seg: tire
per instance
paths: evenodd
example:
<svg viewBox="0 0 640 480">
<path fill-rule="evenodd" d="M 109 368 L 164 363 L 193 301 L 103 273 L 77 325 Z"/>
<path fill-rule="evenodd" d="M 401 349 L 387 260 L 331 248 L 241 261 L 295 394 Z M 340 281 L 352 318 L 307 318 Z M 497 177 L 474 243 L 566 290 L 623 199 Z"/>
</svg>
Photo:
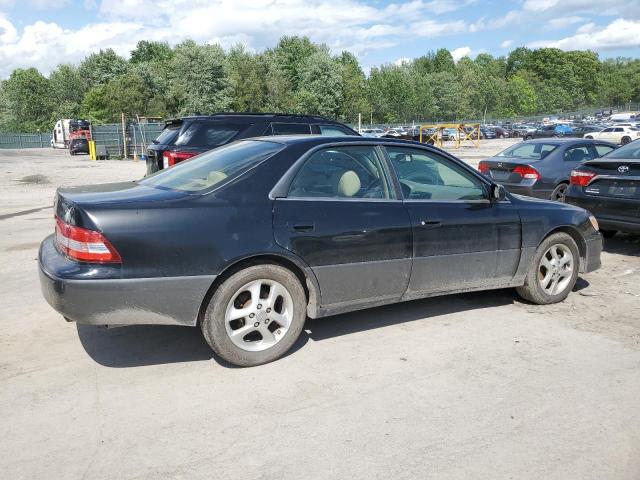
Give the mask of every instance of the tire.
<svg viewBox="0 0 640 480">
<path fill-rule="evenodd" d="M 550 200 L 564 203 L 565 201 L 566 193 L 568 188 L 568 184 L 566 183 L 561 183 L 556 186 L 556 187 L 551 194 L 550 199 Z"/>
<path fill-rule="evenodd" d="M 583 137 L 586 139 L 593 139 L 594 137 L 590 135 Z"/>
<path fill-rule="evenodd" d="M 201 325 L 204 337 L 215 353 L 231 364 L 244 367 L 260 365 L 277 359 L 286 353 L 297 340 L 303 328 L 306 317 L 306 296 L 303 288 L 296 275 L 284 267 L 268 264 L 252 266 L 233 274 L 218 287 L 208 303 Z M 233 319 L 243 312 L 247 312 L 245 316 Z M 237 333 L 232 339 L 232 332 Z"/>
<path fill-rule="evenodd" d="M 528 135 L 527 134 L 524 138 L 525 142 L 527 140 L 532 140 L 533 138 L 532 136 Z"/>
<path fill-rule="evenodd" d="M 615 230 L 600 230 L 600 232 L 605 239 L 609 239 L 614 237 L 616 235 L 617 231 Z"/>
<path fill-rule="evenodd" d="M 621 139 L 621 145 L 625 145 L 631 142 L 632 141 L 630 137 L 626 136 Z"/>
<path fill-rule="evenodd" d="M 518 295 L 524 299 L 536 304 L 542 305 L 560 302 L 566 298 L 573 288 L 577 279 L 580 259 L 578 247 L 572 237 L 565 233 L 557 233 L 551 235 L 542 241 L 535 253 L 526 276 L 524 285 L 516 288 Z M 547 269 L 544 263 L 550 265 L 554 262 L 558 270 Z M 569 258 L 570 263 L 565 263 L 566 269 L 561 266 L 565 258 Z M 554 247 L 557 254 L 562 252 L 562 256 L 551 254 Z M 542 286 L 546 281 L 547 287 Z M 564 272 L 566 276 L 560 277 Z"/>
</svg>

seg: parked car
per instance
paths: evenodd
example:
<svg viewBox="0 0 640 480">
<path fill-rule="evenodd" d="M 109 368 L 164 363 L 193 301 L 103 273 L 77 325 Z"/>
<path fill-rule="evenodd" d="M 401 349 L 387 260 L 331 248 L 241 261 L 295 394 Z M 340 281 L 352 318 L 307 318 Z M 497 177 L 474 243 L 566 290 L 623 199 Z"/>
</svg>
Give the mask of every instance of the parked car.
<svg viewBox="0 0 640 480">
<path fill-rule="evenodd" d="M 497 127 L 493 127 L 493 129 L 495 133 L 497 138 L 510 138 L 510 132 L 506 129 L 501 127 L 495 126 Z"/>
<path fill-rule="evenodd" d="M 148 174 L 167 168 L 216 147 L 241 139 L 267 135 L 317 134 L 333 136 L 337 135 L 358 136 L 356 132 L 347 126 L 323 117 L 282 114 L 224 113 L 212 115 L 185 117 L 167 122 L 161 134 L 148 146 L 146 164 Z"/>
<path fill-rule="evenodd" d="M 584 138 L 586 134 L 602 131 L 603 127 L 595 125 L 581 125 L 572 128 L 572 132 L 568 136 L 578 138 Z"/>
<path fill-rule="evenodd" d="M 230 363 L 249 367 L 271 361 L 285 354 L 297 340 L 307 316 L 313 318 L 402 301 L 457 292 L 515 287 L 521 296 L 537 304 L 561 302 L 571 291 L 579 273 L 599 268 L 602 239 L 594 219 L 582 208 L 512 195 L 462 161 L 434 147 L 400 140 L 347 137 L 296 136 L 259 138 L 233 142 L 140 181 L 58 189 L 55 201 L 56 233 L 44 239 L 39 252 L 40 281 L 45 299 L 68 320 L 86 324 L 168 324 L 200 327 L 213 350 Z"/>
<path fill-rule="evenodd" d="M 606 141 L 617 144 L 625 145 L 640 138 L 640 130 L 631 127 L 623 126 L 611 126 L 613 127 L 608 127 L 599 132 L 593 132 L 584 135 L 584 138 L 591 139 L 605 140 Z"/>
<path fill-rule="evenodd" d="M 581 163 L 585 161 L 600 157 L 614 150 L 617 146 L 606 142 L 581 139 L 538 139 L 515 144 L 491 158 L 480 162 L 478 167 L 479 171 L 486 175 L 494 181 L 505 186 L 509 192 L 540 198 L 563 201 L 569 184 L 570 172 Z"/>
<path fill-rule="evenodd" d="M 532 131 L 527 131 L 523 137 L 525 141 L 538 138 L 553 138 L 567 136 L 571 134 L 572 129 L 566 125 L 558 124 L 554 124 L 550 125 L 545 125 L 538 128 Z"/>
<path fill-rule="evenodd" d="M 601 231 L 605 238 L 612 237 L 617 231 L 640 233 L 640 142 L 634 141 L 614 151 L 602 158 L 586 162 L 578 167 L 571 173 L 570 184 L 566 197 L 567 202 L 590 210 L 596 217 L 601 225 Z"/>
<path fill-rule="evenodd" d="M 481 134 L 481 138 L 490 139 L 495 139 L 496 137 L 496 133 L 493 129 L 485 127 L 480 127 Z"/>
<path fill-rule="evenodd" d="M 367 128 L 369 129 L 365 129 L 361 130 L 361 134 L 363 137 L 378 138 L 379 138 L 385 135 L 385 131 L 383 129 L 377 128 Z"/>
<path fill-rule="evenodd" d="M 87 138 L 75 138 L 70 140 L 69 145 L 69 149 L 70 155 L 75 155 L 79 153 L 89 154 L 89 146 Z"/>
</svg>

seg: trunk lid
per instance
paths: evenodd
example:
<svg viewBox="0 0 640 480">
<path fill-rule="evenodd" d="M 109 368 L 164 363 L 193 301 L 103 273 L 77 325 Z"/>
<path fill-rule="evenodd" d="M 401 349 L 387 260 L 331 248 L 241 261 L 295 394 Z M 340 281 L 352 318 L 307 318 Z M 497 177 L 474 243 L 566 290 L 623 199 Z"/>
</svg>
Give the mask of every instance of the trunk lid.
<svg viewBox="0 0 640 480">
<path fill-rule="evenodd" d="M 603 158 L 586 162 L 580 170 L 594 172 L 596 175 L 586 186 L 582 187 L 585 194 L 594 196 L 615 198 L 640 200 L 640 160 L 610 159 Z"/>
<path fill-rule="evenodd" d="M 488 171 L 482 173 L 489 176 L 495 181 L 501 183 L 520 183 L 524 177 L 513 171 L 518 167 L 530 167 L 536 169 L 536 164 L 540 162 L 540 160 L 531 159 L 511 158 L 507 158 L 506 156 L 504 160 L 494 157 L 490 159 L 484 160 L 480 163 L 488 167 Z"/>
</svg>

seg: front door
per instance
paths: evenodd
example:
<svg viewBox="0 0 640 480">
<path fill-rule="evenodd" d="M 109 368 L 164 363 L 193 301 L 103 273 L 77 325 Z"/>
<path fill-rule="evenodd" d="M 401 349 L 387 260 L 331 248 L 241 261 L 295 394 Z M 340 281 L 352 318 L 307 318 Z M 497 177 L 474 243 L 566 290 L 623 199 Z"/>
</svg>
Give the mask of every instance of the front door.
<svg viewBox="0 0 640 480">
<path fill-rule="evenodd" d="M 417 297 L 435 293 L 496 286 L 510 282 L 516 272 L 520 258 L 521 244 L 521 225 L 517 208 L 507 202 L 492 202 L 489 198 L 486 183 L 449 158 L 431 151 L 414 148 L 386 146 L 387 152 L 401 185 L 405 205 L 409 213 L 413 229 L 414 243 L 413 250 L 414 262 L 406 298 Z"/>
<path fill-rule="evenodd" d="M 296 254 L 311 267 L 320 285 L 322 306 L 347 306 L 362 303 L 379 303 L 400 298 L 405 291 L 410 278 L 412 236 L 409 218 L 401 200 L 397 198 L 389 181 L 390 173 L 385 165 L 381 151 L 375 146 L 358 145 L 329 147 L 315 152 L 305 161 L 296 174 L 285 198 L 276 198 L 274 208 L 274 234 L 277 243 Z"/>
</svg>

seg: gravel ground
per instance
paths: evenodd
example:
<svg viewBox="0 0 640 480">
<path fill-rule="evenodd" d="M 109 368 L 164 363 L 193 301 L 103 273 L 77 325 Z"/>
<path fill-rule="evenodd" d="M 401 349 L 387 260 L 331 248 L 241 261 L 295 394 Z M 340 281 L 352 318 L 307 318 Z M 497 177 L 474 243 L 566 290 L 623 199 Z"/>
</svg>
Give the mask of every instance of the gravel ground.
<svg viewBox="0 0 640 480">
<path fill-rule="evenodd" d="M 416 479 L 639 479 L 640 467 L 640 237 L 620 236 L 606 242 L 602 269 L 581 277 L 573 294 L 563 304 L 536 307 L 522 302 L 509 290 L 451 296 L 407 303 L 311 321 L 291 354 L 272 364 L 250 369 L 234 369 L 216 362 L 197 329 L 169 327 L 92 328 L 64 322 L 44 301 L 39 290 L 36 261 L 38 243 L 53 230 L 51 203 L 56 186 L 136 179 L 144 174 L 144 164 L 130 161 L 92 161 L 51 150 L 0 151 L 1 188 L 0 217 L 0 322 L 0 425 L 0 470 L 2 479 L 227 478 L 258 479 Z M 473 164 L 511 144 L 509 140 L 485 141 L 480 149 L 466 147 L 451 151 Z"/>
</svg>

